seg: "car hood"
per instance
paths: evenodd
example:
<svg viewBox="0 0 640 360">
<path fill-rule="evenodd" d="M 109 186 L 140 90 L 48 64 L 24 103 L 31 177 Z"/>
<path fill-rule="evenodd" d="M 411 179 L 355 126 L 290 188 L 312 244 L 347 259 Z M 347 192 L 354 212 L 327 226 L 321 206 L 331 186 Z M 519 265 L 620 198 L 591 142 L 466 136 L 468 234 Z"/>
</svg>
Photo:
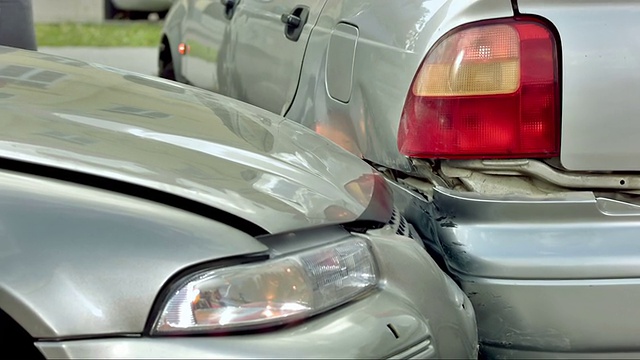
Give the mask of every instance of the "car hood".
<svg viewBox="0 0 640 360">
<path fill-rule="evenodd" d="M 202 90 L 153 77 L 51 55 L 0 47 L 0 123 L 4 131 L 0 132 L 0 157 L 39 164 L 112 179 L 179 196 L 217 209 L 249 221 L 270 234 L 329 224 L 369 221 L 384 223 L 390 218 L 392 205 L 388 188 L 377 172 L 364 162 L 302 126 L 255 107 Z"/>
</svg>

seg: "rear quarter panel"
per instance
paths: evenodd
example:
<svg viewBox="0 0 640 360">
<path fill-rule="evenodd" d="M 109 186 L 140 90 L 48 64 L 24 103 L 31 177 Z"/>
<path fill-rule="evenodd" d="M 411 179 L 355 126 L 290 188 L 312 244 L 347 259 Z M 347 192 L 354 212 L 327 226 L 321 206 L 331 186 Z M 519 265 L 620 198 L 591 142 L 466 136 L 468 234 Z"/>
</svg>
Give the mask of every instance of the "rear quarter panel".
<svg viewBox="0 0 640 360">
<path fill-rule="evenodd" d="M 311 35 L 305 56 L 298 90 L 293 105 L 285 116 L 316 130 L 353 153 L 376 163 L 411 173 L 410 163 L 397 149 L 397 131 L 406 95 L 415 74 L 428 51 L 441 36 L 458 25 L 480 20 L 513 16 L 511 0 L 435 0 L 431 1 L 419 0 L 396 1 L 380 0 L 328 0 Z M 327 92 L 327 50 L 331 36 L 348 37 L 353 35 L 333 30 L 341 22 L 357 26 L 359 34 L 354 55 L 352 90 L 349 101 L 345 103 L 332 98 Z M 348 58 L 343 61 L 352 61 Z"/>
<path fill-rule="evenodd" d="M 629 0 L 600 1 L 584 0 L 518 0 L 520 13 L 541 16 L 549 20 L 556 28 L 560 37 L 562 60 L 562 116 L 561 157 L 562 165 L 570 170 L 583 171 L 640 171 L 638 158 L 640 143 L 637 138 L 640 133 L 640 122 L 637 118 L 640 113 L 640 102 L 637 97 L 640 92 L 640 8 L 640 2 Z"/>
</svg>

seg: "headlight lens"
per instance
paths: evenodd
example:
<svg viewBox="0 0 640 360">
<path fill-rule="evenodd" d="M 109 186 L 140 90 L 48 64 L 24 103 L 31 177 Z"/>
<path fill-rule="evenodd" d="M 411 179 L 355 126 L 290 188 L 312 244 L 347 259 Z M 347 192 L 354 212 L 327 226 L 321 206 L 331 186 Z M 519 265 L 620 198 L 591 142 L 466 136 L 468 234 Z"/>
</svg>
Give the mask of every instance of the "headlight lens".
<svg viewBox="0 0 640 360">
<path fill-rule="evenodd" d="M 366 240 L 359 238 L 352 238 L 345 241 L 270 260 L 257 264 L 241 265 L 201 272 L 184 280 L 176 291 L 170 294 L 153 328 L 154 334 L 226 331 L 276 325 L 316 314 L 347 302 L 377 284 L 377 277 L 375 259 Z"/>
</svg>

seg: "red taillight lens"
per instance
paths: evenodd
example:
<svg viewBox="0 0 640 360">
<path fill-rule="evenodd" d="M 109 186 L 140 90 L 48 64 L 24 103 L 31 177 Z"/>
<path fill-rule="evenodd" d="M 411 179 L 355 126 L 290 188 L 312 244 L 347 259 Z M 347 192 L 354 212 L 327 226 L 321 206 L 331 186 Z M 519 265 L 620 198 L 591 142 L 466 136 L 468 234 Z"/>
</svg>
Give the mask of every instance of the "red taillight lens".
<svg viewBox="0 0 640 360">
<path fill-rule="evenodd" d="M 403 111 L 398 134 L 398 146 L 401 153 L 407 156 L 422 158 L 484 158 L 553 157 L 559 155 L 559 88 L 557 76 L 557 54 L 554 34 L 542 23 L 533 19 L 504 19 L 474 24 L 450 32 L 428 53 L 410 88 Z"/>
</svg>

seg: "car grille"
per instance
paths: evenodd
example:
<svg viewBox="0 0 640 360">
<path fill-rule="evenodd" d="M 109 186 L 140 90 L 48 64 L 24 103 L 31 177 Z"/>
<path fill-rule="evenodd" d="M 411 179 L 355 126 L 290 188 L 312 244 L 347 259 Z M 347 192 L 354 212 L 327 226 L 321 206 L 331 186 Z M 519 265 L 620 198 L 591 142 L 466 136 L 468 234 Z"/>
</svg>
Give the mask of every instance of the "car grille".
<svg viewBox="0 0 640 360">
<path fill-rule="evenodd" d="M 395 355 L 388 358 L 389 359 L 428 359 L 435 358 L 435 349 L 430 338 L 429 338 Z"/>
<path fill-rule="evenodd" d="M 421 238 L 419 236 L 411 224 L 407 222 L 407 221 L 400 213 L 397 208 L 394 208 L 390 221 L 387 225 L 393 229 L 397 235 L 405 236 L 417 240 Z"/>
</svg>

